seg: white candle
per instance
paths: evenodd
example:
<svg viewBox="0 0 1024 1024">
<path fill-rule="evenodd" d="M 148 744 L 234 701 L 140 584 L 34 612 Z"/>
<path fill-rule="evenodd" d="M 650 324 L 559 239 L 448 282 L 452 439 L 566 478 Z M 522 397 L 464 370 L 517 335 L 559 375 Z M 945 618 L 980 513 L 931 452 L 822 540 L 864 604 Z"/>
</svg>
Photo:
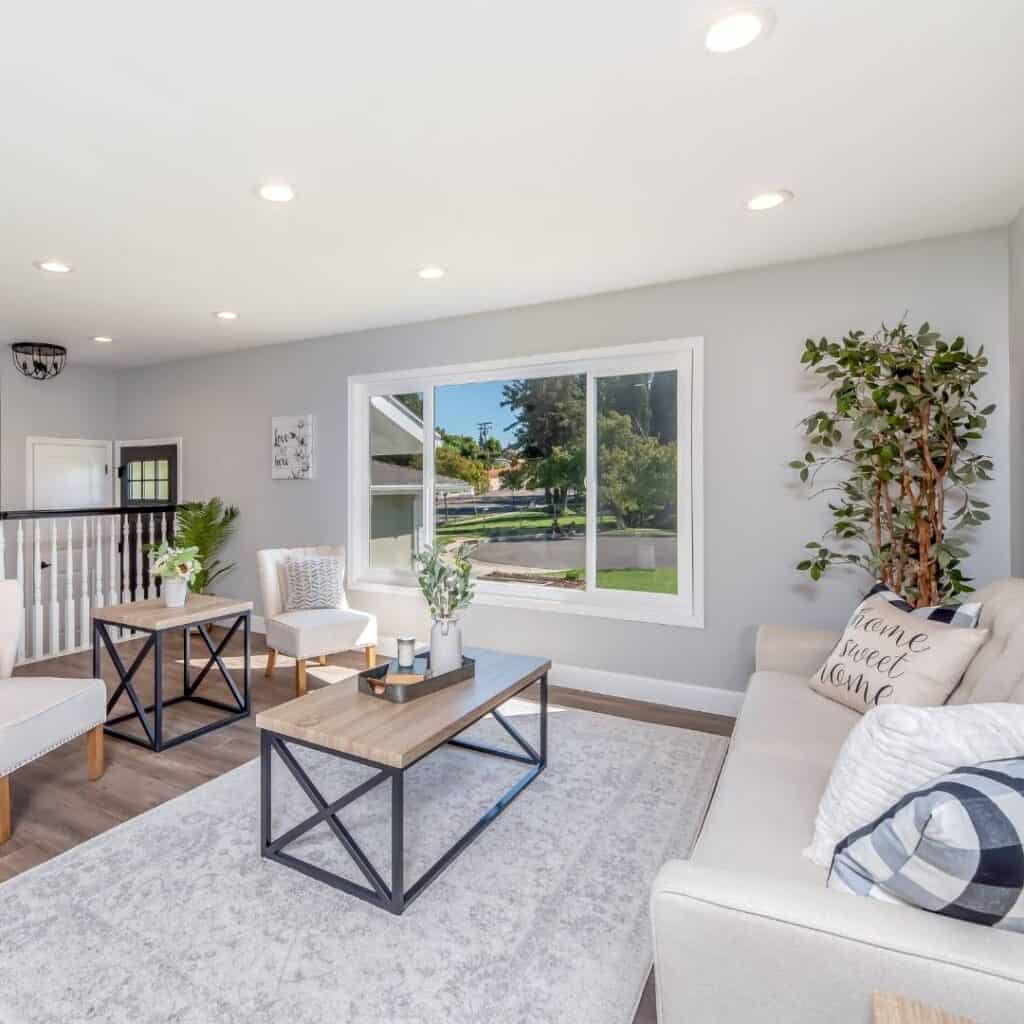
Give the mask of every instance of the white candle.
<svg viewBox="0 0 1024 1024">
<path fill-rule="evenodd" d="M 403 636 L 397 638 L 397 660 L 399 668 L 408 669 L 414 667 L 416 641 L 414 637 Z"/>
</svg>

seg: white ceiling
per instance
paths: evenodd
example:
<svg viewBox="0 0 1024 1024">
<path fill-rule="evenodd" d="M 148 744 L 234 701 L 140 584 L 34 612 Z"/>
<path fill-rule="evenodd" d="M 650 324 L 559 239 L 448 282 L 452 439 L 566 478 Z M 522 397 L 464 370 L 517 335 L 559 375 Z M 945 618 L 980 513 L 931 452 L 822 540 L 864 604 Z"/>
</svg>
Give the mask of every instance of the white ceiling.
<svg viewBox="0 0 1024 1024">
<path fill-rule="evenodd" d="M 1017 0 L 773 0 L 778 23 L 771 35 L 741 53 L 712 56 L 701 47 L 705 23 L 737 0 L 290 0 L 183 0 L 161 5 L 133 0 L 9 4 L 0 35 L 0 342 L 29 338 L 66 343 L 75 362 L 127 365 L 589 293 L 1008 223 L 1023 201 L 1024 4 Z M 743 210 L 749 195 L 772 188 L 792 189 L 796 202 L 756 216 Z M 293 182 L 299 198 L 288 206 L 260 202 L 252 190 L 271 177 Z M 74 264 L 72 275 L 42 275 L 31 262 L 51 256 Z M 449 269 L 442 281 L 421 281 L 415 271 L 428 262 Z M 234 324 L 213 319 L 217 308 L 240 312 Z M 114 335 L 113 347 L 91 343 L 95 334 Z"/>
</svg>

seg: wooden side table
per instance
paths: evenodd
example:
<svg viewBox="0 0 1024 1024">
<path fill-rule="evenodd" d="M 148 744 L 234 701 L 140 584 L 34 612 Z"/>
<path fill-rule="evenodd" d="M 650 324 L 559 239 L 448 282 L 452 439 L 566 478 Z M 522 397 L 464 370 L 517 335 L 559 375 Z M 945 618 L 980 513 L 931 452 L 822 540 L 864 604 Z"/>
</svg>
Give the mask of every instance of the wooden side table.
<svg viewBox="0 0 1024 1024">
<path fill-rule="evenodd" d="M 107 734 L 158 752 L 250 716 L 251 624 L 252 602 L 207 595 L 190 595 L 184 608 L 167 608 L 160 598 L 96 608 L 92 612 L 93 646 L 93 675 L 100 679 L 101 644 L 106 649 L 121 681 L 107 702 L 108 716 L 123 693 L 128 696 L 134 710 L 107 719 L 105 730 Z M 228 712 L 226 716 L 166 740 L 163 733 L 163 710 L 184 700 Z M 163 642 L 165 633 L 182 629 L 184 642 L 183 693 L 168 700 L 163 699 Z M 111 626 L 148 634 L 148 638 L 130 665 L 126 667 L 108 630 Z M 241 626 L 244 633 L 244 665 L 241 691 L 221 655 Z M 135 676 L 151 650 L 153 654 L 154 702 L 144 707 L 133 686 Z M 195 693 L 215 665 L 229 689 L 235 703 L 230 705 Z M 196 629 L 210 653 L 209 659 L 193 681 L 190 662 L 191 629 Z M 235 618 L 220 643 L 215 648 L 207 627 L 214 621 Z M 143 727 L 145 739 L 112 727 L 136 717 Z"/>
<path fill-rule="evenodd" d="M 950 1014 L 940 1009 L 889 992 L 874 992 L 872 1002 L 874 1024 L 975 1024 L 971 1019 L 961 1016 Z"/>
</svg>

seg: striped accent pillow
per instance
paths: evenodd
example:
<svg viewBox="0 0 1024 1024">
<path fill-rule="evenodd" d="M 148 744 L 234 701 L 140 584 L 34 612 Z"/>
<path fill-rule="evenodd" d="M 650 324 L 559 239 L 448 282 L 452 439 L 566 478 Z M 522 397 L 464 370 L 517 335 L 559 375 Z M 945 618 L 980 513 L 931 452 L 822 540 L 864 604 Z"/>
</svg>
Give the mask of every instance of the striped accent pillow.
<svg viewBox="0 0 1024 1024">
<path fill-rule="evenodd" d="M 828 880 L 828 887 L 889 902 L 899 903 L 982 925 L 1024 932 L 1024 847 L 1024 756 L 957 769 L 906 795 L 878 820 L 852 833 L 837 845 Z"/>
<path fill-rule="evenodd" d="M 879 596 L 895 607 L 911 615 L 931 621 L 937 621 L 964 628 L 975 628 L 980 618 L 982 607 L 981 602 L 976 602 L 914 608 L 900 595 L 890 590 L 884 582 L 878 581 L 865 597 Z"/>
<path fill-rule="evenodd" d="M 309 556 L 300 558 L 288 558 L 285 563 L 286 589 L 286 610 L 334 609 L 347 607 L 347 602 L 344 587 L 344 559 L 333 556 Z"/>
</svg>

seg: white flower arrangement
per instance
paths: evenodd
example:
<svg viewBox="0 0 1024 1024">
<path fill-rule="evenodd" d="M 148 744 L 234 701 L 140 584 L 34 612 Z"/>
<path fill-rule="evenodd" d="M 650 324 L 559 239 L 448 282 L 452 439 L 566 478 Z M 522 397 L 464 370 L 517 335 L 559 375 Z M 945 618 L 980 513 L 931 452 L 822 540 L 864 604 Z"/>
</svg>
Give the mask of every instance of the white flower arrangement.
<svg viewBox="0 0 1024 1024">
<path fill-rule="evenodd" d="M 203 565 L 198 557 L 198 547 L 176 547 L 169 545 L 166 541 L 150 550 L 150 566 L 152 574 L 165 579 L 181 579 L 190 585 L 201 570 Z"/>
</svg>

